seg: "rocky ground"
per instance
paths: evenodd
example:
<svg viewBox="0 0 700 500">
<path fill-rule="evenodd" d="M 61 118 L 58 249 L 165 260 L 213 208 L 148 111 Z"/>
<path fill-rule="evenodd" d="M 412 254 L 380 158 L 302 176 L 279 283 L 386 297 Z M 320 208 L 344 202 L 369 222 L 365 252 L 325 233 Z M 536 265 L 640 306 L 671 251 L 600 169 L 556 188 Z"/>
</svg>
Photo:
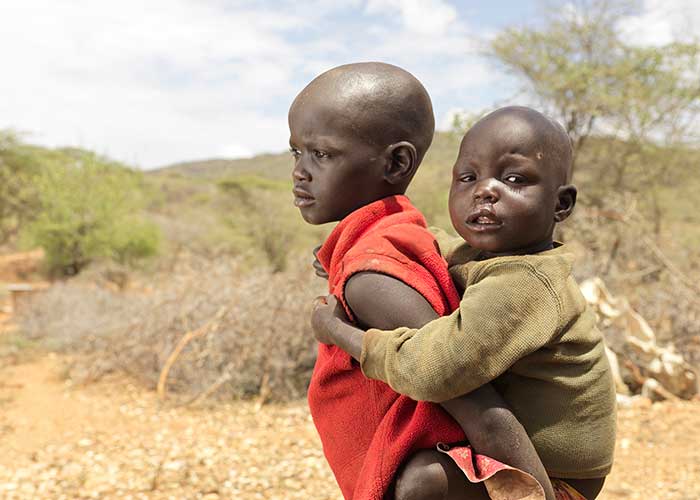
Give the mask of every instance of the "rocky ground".
<svg viewBox="0 0 700 500">
<path fill-rule="evenodd" d="M 155 394 L 116 376 L 87 386 L 75 386 L 66 381 L 63 359 L 53 355 L 42 355 L 33 358 L 0 366 L 0 499 L 77 499 L 88 498 L 123 499 L 215 499 L 341 499 L 321 451 L 305 402 L 257 407 L 252 401 L 193 408 L 175 408 L 159 405 Z M 664 499 L 687 500 L 700 498 L 700 402 L 671 402 L 620 408 L 616 466 L 606 485 L 601 499 Z"/>
</svg>

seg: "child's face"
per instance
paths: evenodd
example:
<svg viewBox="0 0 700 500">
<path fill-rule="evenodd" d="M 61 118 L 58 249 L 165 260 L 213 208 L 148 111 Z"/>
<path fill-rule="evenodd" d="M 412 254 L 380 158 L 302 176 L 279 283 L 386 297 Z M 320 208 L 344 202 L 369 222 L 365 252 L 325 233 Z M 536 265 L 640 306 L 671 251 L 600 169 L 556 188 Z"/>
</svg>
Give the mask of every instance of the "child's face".
<svg viewBox="0 0 700 500">
<path fill-rule="evenodd" d="M 290 138 L 290 149 L 294 158 L 293 178 L 294 182 L 294 203 L 299 209 L 303 218 L 311 224 L 320 224 L 341 220 L 353 211 L 382 197 L 379 190 L 383 183 L 383 160 L 380 147 L 370 143 L 359 135 L 348 116 L 348 110 L 338 109 L 316 103 L 311 98 L 302 103 L 294 103 L 289 114 Z"/>
<path fill-rule="evenodd" d="M 518 117 L 502 117 L 485 121 L 474 126 L 463 139 L 453 171 L 453 179 L 449 200 L 449 211 L 454 228 L 470 246 L 494 254 L 527 253 L 538 251 L 545 245 L 550 244 L 555 223 L 559 188 L 562 183 L 562 175 L 557 165 L 551 165 L 549 151 L 545 151 L 536 126 Z"/>
</svg>

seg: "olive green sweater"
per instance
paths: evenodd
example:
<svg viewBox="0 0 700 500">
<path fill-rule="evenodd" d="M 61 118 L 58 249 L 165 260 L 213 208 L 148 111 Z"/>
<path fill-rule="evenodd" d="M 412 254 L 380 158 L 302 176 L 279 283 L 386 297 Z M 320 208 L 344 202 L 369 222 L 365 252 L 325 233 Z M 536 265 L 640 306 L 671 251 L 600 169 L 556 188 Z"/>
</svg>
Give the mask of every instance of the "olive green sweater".
<svg viewBox="0 0 700 500">
<path fill-rule="evenodd" d="M 615 438 L 615 390 L 601 335 L 595 327 L 595 319 L 571 274 L 573 258 L 563 246 L 534 255 L 498 257 L 481 261 L 471 260 L 474 252 L 464 245 L 447 255 L 452 279 L 464 293 L 459 309 L 418 329 L 401 328 L 391 331 L 369 330 L 364 337 L 361 365 L 367 377 L 387 382 L 393 389 L 414 399 L 441 402 L 460 396 L 490 382 L 507 402 L 528 433 L 549 475 L 555 477 L 584 479 L 606 476 L 611 468 Z"/>
</svg>

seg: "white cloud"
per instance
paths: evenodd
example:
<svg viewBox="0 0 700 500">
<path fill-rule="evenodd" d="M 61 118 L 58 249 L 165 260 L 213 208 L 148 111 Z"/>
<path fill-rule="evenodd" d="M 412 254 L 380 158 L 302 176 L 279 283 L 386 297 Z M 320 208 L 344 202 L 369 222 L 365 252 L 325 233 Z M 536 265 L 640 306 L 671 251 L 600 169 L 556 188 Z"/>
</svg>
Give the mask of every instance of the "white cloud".
<svg viewBox="0 0 700 500">
<path fill-rule="evenodd" d="M 440 36 L 457 18 L 457 12 L 455 8 L 442 0 L 369 0 L 366 7 L 368 13 L 398 12 L 406 29 L 411 32 L 426 35 Z"/>
<path fill-rule="evenodd" d="M 667 44 L 677 40 L 685 40 L 700 39 L 700 3 L 696 0 L 644 0 L 641 11 L 637 14 L 620 19 L 619 26 L 628 42 L 639 45 L 650 45 L 657 46 Z"/>
<path fill-rule="evenodd" d="M 284 149 L 288 136 L 286 121 L 287 106 L 302 86 L 318 73 L 336 65 L 359 60 L 381 60 L 405 67 L 425 83 L 435 102 L 437 111 L 469 101 L 471 89 L 491 85 L 496 78 L 476 52 L 475 30 L 466 24 L 452 5 L 443 0 L 317 0 L 300 5 L 290 0 L 263 3 L 246 0 L 121 0 L 73 0 L 67 3 L 48 0 L 11 0 L 0 2 L 0 96 L 0 128 L 10 127 L 31 133 L 30 139 L 48 145 L 74 145 L 89 148 L 127 162 L 150 167 L 177 161 L 226 155 L 243 155 Z"/>
<path fill-rule="evenodd" d="M 366 58 L 392 62 L 408 69 L 420 79 L 434 98 L 444 97 L 459 92 L 464 92 L 476 86 L 487 85 L 497 78 L 479 52 L 482 38 L 477 31 L 458 16 L 455 7 L 442 0 L 368 0 L 366 11 L 370 13 L 383 13 L 391 19 L 391 13 L 400 13 L 399 22 L 376 22 L 367 30 L 372 36 L 371 41 L 358 51 Z M 453 101 L 450 106 L 462 103 Z"/>
<path fill-rule="evenodd" d="M 38 0 L 25 0 L 0 7 L 0 59 L 7 70 L 0 79 L 0 93 L 13 98 L 0 100 L 0 127 L 10 126 L 31 131 L 38 141 L 49 144 L 68 144 L 89 147 L 123 160 L 149 166 L 198 157 L 207 157 L 225 151 L 249 153 L 261 147 L 282 148 L 287 134 L 273 133 L 269 124 L 285 127 L 284 120 L 267 118 L 259 103 L 277 97 L 286 97 L 294 90 L 290 82 L 296 57 L 284 34 L 285 29 L 302 25 L 302 19 L 237 8 L 224 13 L 218 4 L 177 0 L 102 2 L 82 0 L 61 3 Z M 255 138 L 262 133 L 279 142 L 277 147 Z"/>
<path fill-rule="evenodd" d="M 255 155 L 252 151 L 242 146 L 235 144 L 228 144 L 219 148 L 214 157 L 221 158 L 249 158 Z"/>
</svg>

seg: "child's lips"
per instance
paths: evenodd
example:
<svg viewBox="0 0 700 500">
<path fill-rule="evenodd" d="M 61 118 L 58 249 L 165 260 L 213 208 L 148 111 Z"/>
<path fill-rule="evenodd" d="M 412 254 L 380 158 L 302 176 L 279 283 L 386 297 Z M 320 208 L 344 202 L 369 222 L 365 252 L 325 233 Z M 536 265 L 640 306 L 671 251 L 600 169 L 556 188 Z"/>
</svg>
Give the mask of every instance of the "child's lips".
<svg viewBox="0 0 700 500">
<path fill-rule="evenodd" d="M 293 189 L 294 199 L 294 205 L 299 208 L 307 207 L 315 203 L 314 197 L 310 193 L 300 188 L 296 187 Z"/>
</svg>

